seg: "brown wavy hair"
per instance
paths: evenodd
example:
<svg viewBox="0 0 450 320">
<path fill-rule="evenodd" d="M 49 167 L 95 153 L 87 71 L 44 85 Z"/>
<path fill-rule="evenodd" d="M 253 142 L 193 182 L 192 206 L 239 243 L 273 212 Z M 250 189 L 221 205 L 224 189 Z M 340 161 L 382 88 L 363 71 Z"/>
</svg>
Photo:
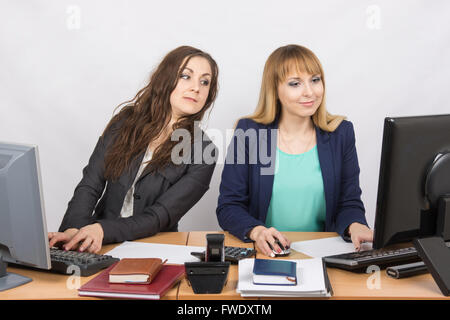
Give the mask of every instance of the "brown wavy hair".
<svg viewBox="0 0 450 320">
<path fill-rule="evenodd" d="M 141 89 L 132 100 L 120 104 L 116 109 L 122 107 L 119 113 L 114 116 L 104 130 L 102 137 L 112 128 L 116 128 L 113 133 L 115 137 L 105 156 L 105 178 L 109 180 L 116 180 L 128 169 L 133 161 L 146 150 L 150 142 L 157 138 L 170 122 L 172 111 L 170 100 L 170 95 L 176 86 L 184 68 L 192 57 L 202 57 L 208 60 L 212 71 L 209 93 L 203 108 L 198 113 L 182 116 L 172 127 L 172 131 L 181 128 L 188 130 L 191 134 L 191 141 L 193 141 L 194 127 L 194 121 L 201 121 L 205 113 L 212 105 L 216 97 L 218 89 L 218 66 L 214 59 L 208 54 L 196 48 L 188 46 L 181 46 L 168 53 L 151 75 L 148 85 Z M 171 141 L 170 135 L 155 149 L 151 160 L 145 169 L 145 172 L 159 170 L 171 163 L 171 150 L 179 141 Z"/>
</svg>

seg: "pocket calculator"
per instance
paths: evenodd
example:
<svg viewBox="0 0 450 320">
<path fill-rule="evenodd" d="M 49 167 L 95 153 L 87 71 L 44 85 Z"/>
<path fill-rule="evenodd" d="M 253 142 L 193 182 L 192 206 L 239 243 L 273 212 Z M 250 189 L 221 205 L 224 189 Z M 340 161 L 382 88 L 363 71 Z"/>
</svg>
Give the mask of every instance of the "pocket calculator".
<svg viewBox="0 0 450 320">
<path fill-rule="evenodd" d="M 229 261 L 233 264 L 237 264 L 239 260 L 253 256 L 256 254 L 256 250 L 249 248 L 248 248 L 225 246 L 224 249 L 225 257 L 225 261 Z M 204 261 L 205 257 L 205 252 L 191 252 L 191 256 L 192 255 L 198 258 L 203 261 Z"/>
</svg>

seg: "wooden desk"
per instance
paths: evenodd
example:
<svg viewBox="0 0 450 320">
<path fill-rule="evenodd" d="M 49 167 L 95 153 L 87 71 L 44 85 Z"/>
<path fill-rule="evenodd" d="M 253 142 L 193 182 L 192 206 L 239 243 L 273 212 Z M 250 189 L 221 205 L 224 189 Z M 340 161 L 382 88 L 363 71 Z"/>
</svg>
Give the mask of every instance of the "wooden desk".
<svg viewBox="0 0 450 320">
<path fill-rule="evenodd" d="M 399 299 L 403 300 L 418 299 L 435 299 L 450 300 L 450 297 L 443 296 L 439 288 L 429 273 L 404 279 L 394 279 L 387 276 L 385 268 L 377 273 L 355 273 L 333 268 L 327 268 L 328 274 L 333 290 L 333 296 L 329 299 L 342 300 L 376 300 Z M 293 242 L 338 236 L 336 233 L 311 233 L 283 232 L 283 234 Z M 306 255 L 296 252 L 285 259 L 296 259 L 309 258 Z M 257 258 L 268 258 L 258 252 Z"/>
<path fill-rule="evenodd" d="M 0 292 L 0 300 L 35 299 L 48 299 L 53 300 L 66 299 L 100 299 L 92 297 L 82 297 L 78 296 L 78 292 L 75 283 L 70 276 L 42 271 L 37 271 L 24 268 L 18 268 L 8 267 L 7 271 L 29 277 L 34 280 L 24 285 L 8 290 Z M 150 243 L 158 243 L 186 245 L 189 234 L 188 232 L 168 232 L 162 233 L 155 236 L 136 241 Z M 176 300 L 178 293 L 178 285 L 167 292 L 163 299 Z M 102 248 L 100 253 L 104 254 L 118 245 L 117 243 L 112 245 L 106 245 Z M 84 284 L 97 275 L 97 274 L 87 277 L 78 277 L 80 280 L 80 286 Z"/>
<path fill-rule="evenodd" d="M 450 297 L 444 297 L 435 283 L 430 274 L 426 274 L 398 280 L 387 277 L 384 269 L 379 272 L 379 288 L 370 289 L 367 282 L 374 278 L 374 274 L 358 274 L 328 267 L 328 274 L 335 295 L 329 299 L 344 300 L 369 299 L 445 299 L 450 301 Z M 36 271 L 28 269 L 11 267 L 7 270 L 32 278 L 32 282 L 0 293 L 0 300 L 11 299 L 89 299 L 86 297 L 79 297 L 76 289 L 69 289 L 67 284 L 71 277 L 42 271 Z M 173 299 L 186 300 L 196 299 L 206 300 L 216 299 L 225 300 L 244 299 L 236 291 L 238 276 L 238 270 L 236 265 L 231 265 L 229 272 L 228 281 L 221 294 L 194 294 L 186 279 L 167 292 L 163 299 L 175 300 Z M 206 246 L 206 233 L 218 233 L 218 231 L 193 231 L 195 232 L 161 233 L 155 236 L 137 241 L 149 243 L 160 243 L 199 246 Z M 292 242 L 337 236 L 337 233 L 309 233 L 283 232 Z M 225 237 L 225 246 L 253 247 L 253 243 L 245 243 L 224 231 Z M 309 257 L 303 253 L 292 251 L 291 255 L 284 259 L 304 259 Z M 101 253 L 106 253 L 118 244 L 103 246 Z M 81 277 L 81 286 L 96 275 L 89 277 Z M 257 258 L 269 258 L 258 252 Z"/>
</svg>

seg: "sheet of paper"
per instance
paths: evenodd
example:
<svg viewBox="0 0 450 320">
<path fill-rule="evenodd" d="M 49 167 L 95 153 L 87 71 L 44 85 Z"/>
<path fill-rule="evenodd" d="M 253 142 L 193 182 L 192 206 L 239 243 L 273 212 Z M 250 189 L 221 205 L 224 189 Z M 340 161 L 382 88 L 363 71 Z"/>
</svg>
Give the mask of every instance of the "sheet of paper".
<svg viewBox="0 0 450 320">
<path fill-rule="evenodd" d="M 321 259 L 305 259 L 287 260 L 297 262 L 297 285 L 293 286 L 271 285 L 257 285 L 253 284 L 253 267 L 255 259 L 244 259 L 239 261 L 239 279 L 237 289 L 237 291 L 247 296 L 261 296 L 265 295 L 270 296 L 278 295 L 295 296 L 311 295 L 312 296 L 322 295 L 326 294 L 326 290 L 324 276 L 322 261 Z"/>
<path fill-rule="evenodd" d="M 297 251 L 305 254 L 311 257 L 318 258 L 333 255 L 345 253 L 354 252 L 355 250 L 353 243 L 349 243 L 344 241 L 339 235 L 338 237 L 334 237 L 321 239 L 295 242 L 291 243 L 291 248 Z M 372 249 L 372 243 L 363 243 L 361 246 L 361 250 L 368 250 Z"/>
<path fill-rule="evenodd" d="M 186 262 L 199 262 L 200 260 L 189 253 L 194 252 L 200 252 L 205 251 L 205 247 L 189 246 L 179 245 L 157 244 L 152 243 L 130 242 L 126 241 L 105 254 L 122 259 L 123 258 L 155 258 L 168 259 L 167 263 L 172 264 L 183 264 Z"/>
</svg>

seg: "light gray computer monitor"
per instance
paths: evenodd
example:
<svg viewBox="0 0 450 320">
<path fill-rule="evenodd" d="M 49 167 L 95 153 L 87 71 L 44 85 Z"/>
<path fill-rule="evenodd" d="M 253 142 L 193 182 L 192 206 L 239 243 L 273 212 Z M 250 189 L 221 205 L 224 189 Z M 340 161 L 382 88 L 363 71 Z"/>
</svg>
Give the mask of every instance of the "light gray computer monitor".
<svg viewBox="0 0 450 320">
<path fill-rule="evenodd" d="M 7 264 L 12 263 L 44 269 L 50 269 L 51 265 L 49 249 L 41 181 L 39 160 L 37 146 L 0 142 L 0 291 L 12 288 L 30 282 L 30 278 L 6 271 Z"/>
</svg>

